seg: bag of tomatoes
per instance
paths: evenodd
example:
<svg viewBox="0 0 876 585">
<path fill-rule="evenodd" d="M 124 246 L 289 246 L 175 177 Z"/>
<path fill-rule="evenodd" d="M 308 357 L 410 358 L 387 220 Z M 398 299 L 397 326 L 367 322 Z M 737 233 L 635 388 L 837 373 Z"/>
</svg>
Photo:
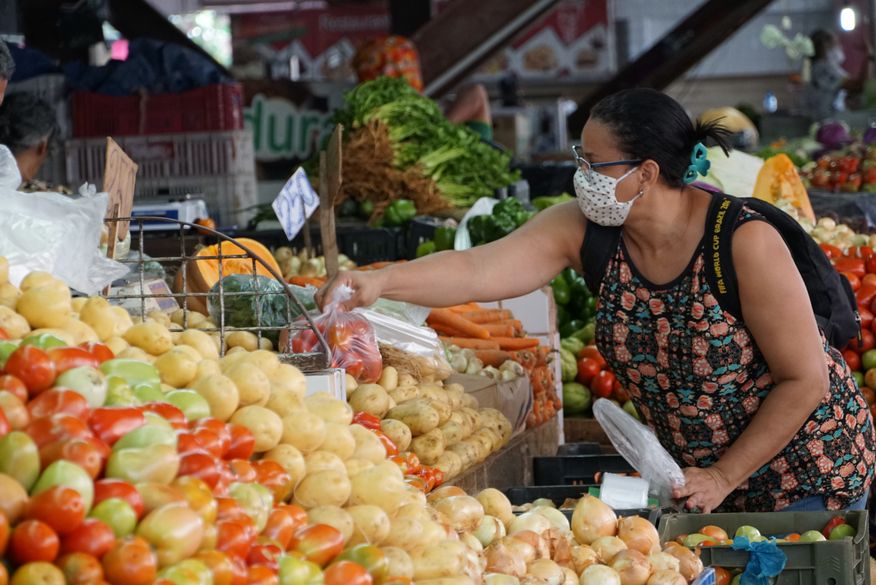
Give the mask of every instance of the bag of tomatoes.
<svg viewBox="0 0 876 585">
<path fill-rule="evenodd" d="M 327 342 L 331 351 L 332 367 L 343 369 L 360 383 L 374 383 L 380 379 L 383 366 L 382 359 L 374 329 L 370 323 L 363 315 L 343 309 L 343 303 L 353 297 L 353 291 L 349 286 L 343 285 L 335 289 L 323 313 L 314 319 L 314 323 Z M 309 353 L 319 351 L 319 340 L 310 328 L 292 332 L 289 344 L 294 353 Z"/>
</svg>

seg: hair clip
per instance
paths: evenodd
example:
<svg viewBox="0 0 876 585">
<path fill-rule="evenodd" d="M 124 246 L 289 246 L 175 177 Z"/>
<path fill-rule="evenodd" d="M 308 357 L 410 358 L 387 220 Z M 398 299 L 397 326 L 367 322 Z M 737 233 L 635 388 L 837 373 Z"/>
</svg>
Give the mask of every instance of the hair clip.
<svg viewBox="0 0 876 585">
<path fill-rule="evenodd" d="M 686 171 L 683 180 L 686 185 L 695 181 L 698 175 L 706 176 L 710 168 L 711 164 L 707 157 L 708 152 L 705 146 L 701 143 L 697 143 L 694 147 L 691 156 L 691 162 Z"/>
</svg>

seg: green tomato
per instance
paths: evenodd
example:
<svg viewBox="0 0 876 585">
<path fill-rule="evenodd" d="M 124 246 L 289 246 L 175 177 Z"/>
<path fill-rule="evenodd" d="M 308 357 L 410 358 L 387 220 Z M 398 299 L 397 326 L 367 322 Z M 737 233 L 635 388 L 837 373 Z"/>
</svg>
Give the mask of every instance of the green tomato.
<svg viewBox="0 0 876 585">
<path fill-rule="evenodd" d="M 103 406 L 136 406 L 142 403 L 131 388 L 119 378 L 110 378 L 106 399 Z M 113 381 L 120 382 L 114 384 Z"/>
<path fill-rule="evenodd" d="M 202 561 L 195 559 L 186 559 L 162 570 L 158 575 L 158 579 L 164 579 L 178 585 L 212 585 L 213 581 L 212 574 L 209 569 Z"/>
<path fill-rule="evenodd" d="M 176 476 L 180 465 L 180 458 L 174 445 L 159 444 L 146 447 L 115 450 L 111 453 L 107 462 L 105 476 L 124 480 L 134 484 L 146 482 L 166 485 L 171 483 Z"/>
<path fill-rule="evenodd" d="M 626 401 L 622 407 L 624 411 L 625 411 L 633 417 L 638 420 L 640 420 L 640 416 L 635 406 L 631 400 Z"/>
<path fill-rule="evenodd" d="M 101 371 L 92 367 L 86 366 L 82 366 L 68 370 L 60 375 L 54 384 L 58 387 L 64 387 L 74 390 L 83 396 L 92 408 L 103 406 L 106 400 L 108 392 L 108 385 L 105 377 Z"/>
<path fill-rule="evenodd" d="M 827 540 L 821 532 L 817 530 L 810 530 L 801 534 L 800 538 L 798 542 L 807 543 L 818 542 Z"/>
<path fill-rule="evenodd" d="M 91 517 L 102 521 L 108 525 L 113 531 L 117 538 L 122 538 L 134 532 L 137 524 L 137 517 L 136 513 L 129 503 L 122 499 L 118 498 L 109 498 L 102 501 L 93 508 L 89 515 Z"/>
<path fill-rule="evenodd" d="M 186 389 L 172 390 L 164 395 L 164 400 L 182 410 L 188 420 L 192 421 L 211 416 L 210 406 L 206 399 L 195 391 Z"/>
<path fill-rule="evenodd" d="M 155 445 L 166 445 L 176 448 L 177 442 L 177 435 L 170 425 L 152 424 L 147 423 L 127 433 L 118 440 L 113 446 L 113 451 L 118 451 L 123 449 L 147 447 Z"/>
<path fill-rule="evenodd" d="M 322 572 L 319 566 L 314 563 L 293 556 L 283 555 L 279 560 L 279 566 L 278 585 L 322 585 Z"/>
<path fill-rule="evenodd" d="M 65 460 L 58 460 L 49 465 L 42 473 L 31 491 L 32 497 L 54 486 L 63 486 L 72 488 L 79 492 L 83 499 L 86 511 L 91 509 L 94 497 L 94 488 L 92 478 L 86 471 L 76 464 Z"/>
<path fill-rule="evenodd" d="M 837 526 L 831 531 L 829 536 L 829 540 L 841 540 L 848 537 L 853 538 L 856 534 L 855 528 L 848 524 L 844 523 Z"/>
<path fill-rule="evenodd" d="M 703 543 L 710 541 L 714 541 L 714 539 L 706 535 L 698 533 L 693 533 L 695 534 L 690 534 L 685 537 L 682 542 L 683 546 L 690 548 L 694 548 Z"/>
<path fill-rule="evenodd" d="M 757 537 L 761 536 L 760 531 L 756 528 L 747 525 L 743 525 L 738 528 L 735 534 L 736 537 L 745 537 L 751 542 Z"/>
<path fill-rule="evenodd" d="M 46 333 L 27 336 L 22 340 L 21 345 L 29 345 L 37 347 L 44 350 L 60 347 L 66 347 L 70 345 L 56 336 Z"/>
<path fill-rule="evenodd" d="M 876 349 L 872 349 L 863 353 L 861 357 L 861 366 L 864 371 L 874 368 L 876 368 Z"/>
<path fill-rule="evenodd" d="M 264 528 L 273 505 L 273 494 L 269 489 L 259 484 L 233 483 L 229 489 L 229 495 L 234 498 L 247 514 L 253 521 L 259 534 Z"/>
<path fill-rule="evenodd" d="M 5 366 L 6 362 L 11 354 L 18 348 L 20 342 L 12 341 L 5 340 L 0 342 L 0 367 Z"/>
<path fill-rule="evenodd" d="M 38 447 L 30 436 L 20 431 L 12 431 L 0 439 L 0 472 L 8 475 L 17 480 L 25 490 L 30 490 L 40 475 L 40 459 Z"/>
<path fill-rule="evenodd" d="M 160 385 L 160 377 L 157 369 L 150 364 L 132 359 L 116 358 L 102 363 L 100 367 L 101 371 L 108 376 L 116 376 L 122 378 L 125 382 L 134 387 L 138 384 L 146 382 Z"/>
<path fill-rule="evenodd" d="M 161 388 L 160 383 L 152 383 L 145 382 L 133 385 L 133 395 L 144 404 L 150 402 L 160 402 L 165 400 L 165 395 Z"/>
</svg>

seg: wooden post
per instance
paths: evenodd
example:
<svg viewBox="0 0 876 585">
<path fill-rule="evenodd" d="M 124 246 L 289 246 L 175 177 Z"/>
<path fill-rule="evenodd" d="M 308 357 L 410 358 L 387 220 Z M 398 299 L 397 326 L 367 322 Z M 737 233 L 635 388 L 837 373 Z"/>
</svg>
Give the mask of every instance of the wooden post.
<svg viewBox="0 0 876 585">
<path fill-rule="evenodd" d="M 320 154 L 320 224 L 323 252 L 325 258 L 327 275 L 330 279 L 337 275 L 339 268 L 337 238 L 336 233 L 334 203 L 339 192 L 341 184 L 342 163 L 341 140 L 343 129 L 342 125 L 337 125 L 332 134 L 326 152 Z"/>
</svg>

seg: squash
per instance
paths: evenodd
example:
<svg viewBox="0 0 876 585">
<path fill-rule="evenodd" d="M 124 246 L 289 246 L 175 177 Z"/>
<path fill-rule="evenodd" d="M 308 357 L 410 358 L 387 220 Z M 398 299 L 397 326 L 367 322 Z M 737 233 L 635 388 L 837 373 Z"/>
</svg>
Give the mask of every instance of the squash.
<svg viewBox="0 0 876 585">
<path fill-rule="evenodd" d="M 758 175 L 753 194 L 755 198 L 763 200 L 775 205 L 783 201 L 791 204 L 804 217 L 815 223 L 815 215 L 804 186 L 794 164 L 786 154 L 778 154 L 766 160 Z"/>
<path fill-rule="evenodd" d="M 241 245 L 249 249 L 265 264 L 274 269 L 277 273 L 281 272 L 278 264 L 269 250 L 257 241 L 245 238 L 233 241 L 224 241 L 219 244 L 205 247 L 199 250 L 189 266 L 195 283 L 200 291 L 209 291 L 219 280 L 218 259 L 205 259 L 205 257 L 219 256 L 220 246 L 223 255 L 229 255 L 233 256 L 246 254 Z M 222 277 L 234 274 L 253 274 L 253 261 L 248 258 L 230 258 L 222 261 Z M 255 268 L 258 275 L 273 278 L 271 272 L 260 263 L 256 263 Z"/>
</svg>

